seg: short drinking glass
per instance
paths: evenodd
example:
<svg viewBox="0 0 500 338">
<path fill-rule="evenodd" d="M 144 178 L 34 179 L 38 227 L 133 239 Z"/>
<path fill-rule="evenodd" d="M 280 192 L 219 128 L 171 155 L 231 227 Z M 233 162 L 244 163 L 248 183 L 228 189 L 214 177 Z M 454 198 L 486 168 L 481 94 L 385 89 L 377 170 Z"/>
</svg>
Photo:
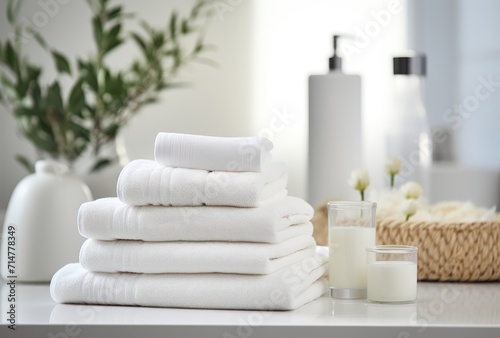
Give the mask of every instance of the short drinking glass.
<svg viewBox="0 0 500 338">
<path fill-rule="evenodd" d="M 415 302 L 417 295 L 417 248 L 413 246 L 387 245 L 381 245 L 377 246 L 366 248 L 367 256 L 367 278 L 368 282 L 367 293 L 367 298 L 370 302 L 385 303 L 402 303 Z"/>
</svg>

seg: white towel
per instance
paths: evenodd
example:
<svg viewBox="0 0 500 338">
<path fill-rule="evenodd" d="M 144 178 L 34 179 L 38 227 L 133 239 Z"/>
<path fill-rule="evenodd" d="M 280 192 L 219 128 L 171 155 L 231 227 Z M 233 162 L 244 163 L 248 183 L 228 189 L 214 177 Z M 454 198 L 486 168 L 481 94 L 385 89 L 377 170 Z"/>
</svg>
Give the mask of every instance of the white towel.
<svg viewBox="0 0 500 338">
<path fill-rule="evenodd" d="M 102 241 L 89 239 L 82 245 L 80 253 L 80 264 L 89 271 L 106 272 L 161 273 L 228 273 L 251 274 L 270 274 L 314 254 L 315 242 L 312 236 L 306 235 L 292 238 L 278 244 L 234 242 L 150 242 L 125 240 L 109 241 Z"/>
<path fill-rule="evenodd" d="M 130 206 L 123 203 L 117 198 L 105 198 L 85 203 L 80 207 L 78 215 L 78 228 L 82 236 L 89 238 L 104 240 L 125 239 L 151 241 L 235 241 L 277 243 L 296 236 L 313 234 L 313 226 L 309 221 L 313 215 L 313 208 L 303 200 L 296 197 L 286 196 L 257 208 L 215 207 L 206 206 L 195 207 Z"/>
<path fill-rule="evenodd" d="M 248 207 L 256 207 L 277 198 L 286 196 L 287 175 L 285 164 L 272 161 L 263 173 L 246 172 L 227 172 L 165 167 L 151 160 L 134 160 L 126 165 L 120 173 L 117 184 L 117 192 L 119 199 L 130 205 L 155 205 L 178 206 L 217 205 Z"/>
<path fill-rule="evenodd" d="M 207 170 L 216 171 L 227 171 L 236 172 L 245 171 L 260 172 L 270 162 L 271 158 L 270 150 L 273 148 L 272 142 L 265 138 L 261 137 L 219 137 L 196 135 L 169 133 L 159 133 L 156 138 L 155 143 L 154 155 L 157 162 L 165 166 Z"/>
<path fill-rule="evenodd" d="M 327 273 L 327 256 L 323 254 L 310 257 L 294 265 L 268 275 L 220 274 L 146 274 L 90 272 L 77 263 L 66 265 L 53 276 L 50 287 L 51 296 L 56 302 L 113 305 L 123 305 L 190 308 L 268 310 L 289 310 L 297 308 L 319 297 L 328 290 L 328 282 L 324 277 Z"/>
</svg>

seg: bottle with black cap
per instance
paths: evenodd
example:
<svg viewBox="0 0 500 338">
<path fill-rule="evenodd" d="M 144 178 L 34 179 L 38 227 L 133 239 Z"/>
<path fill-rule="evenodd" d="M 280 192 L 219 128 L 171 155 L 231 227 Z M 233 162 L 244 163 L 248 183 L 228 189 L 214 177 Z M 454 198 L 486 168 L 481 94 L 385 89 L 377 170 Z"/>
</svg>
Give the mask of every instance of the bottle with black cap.
<svg viewBox="0 0 500 338">
<path fill-rule="evenodd" d="M 346 36 L 333 35 L 333 55 L 329 60 L 329 73 L 321 75 L 310 75 L 309 80 L 309 147 L 308 176 L 308 202 L 315 205 L 327 198 L 350 199 L 360 198 L 347 182 L 351 171 L 362 167 L 361 110 L 361 79 L 359 75 L 345 74 L 342 69 L 342 59 L 338 54 L 338 50 L 340 39 Z"/>
<path fill-rule="evenodd" d="M 392 113 L 389 119 L 387 134 L 387 148 L 389 156 L 399 157 L 403 164 L 403 168 L 397 178 L 396 184 L 402 184 L 410 180 L 419 182 L 424 188 L 424 192 L 428 192 L 428 170 L 431 164 L 432 154 L 432 143 L 430 137 L 430 130 L 424 100 L 424 78 L 426 74 L 426 58 L 424 54 L 411 53 L 411 55 L 393 57 L 393 106 Z"/>
</svg>

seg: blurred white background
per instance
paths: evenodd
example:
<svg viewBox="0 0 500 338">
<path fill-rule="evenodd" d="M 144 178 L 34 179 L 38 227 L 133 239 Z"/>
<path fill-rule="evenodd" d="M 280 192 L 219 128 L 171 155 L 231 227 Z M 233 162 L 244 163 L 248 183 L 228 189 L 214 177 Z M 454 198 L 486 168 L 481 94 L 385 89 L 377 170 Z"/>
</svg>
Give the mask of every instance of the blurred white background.
<svg viewBox="0 0 500 338">
<path fill-rule="evenodd" d="M 219 47 L 209 56 L 220 64 L 217 69 L 193 64 L 181 74 L 181 79 L 193 83 L 190 88 L 167 91 L 161 103 L 149 107 L 139 114 L 121 135 L 130 158 L 152 158 L 154 138 L 159 131 L 183 132 L 225 136 L 239 136 L 259 134 L 272 138 L 275 145 L 274 157 L 288 163 L 290 173 L 289 194 L 305 197 L 307 177 L 307 79 L 309 75 L 327 73 L 328 59 L 332 52 L 331 37 L 334 33 L 344 33 L 356 36 L 368 31 L 369 35 L 355 53 L 344 59 L 346 72 L 361 74 L 363 83 L 363 108 L 366 166 L 372 177 L 373 187 L 380 187 L 384 184 L 383 171 L 384 153 L 383 140 L 392 74 L 392 56 L 400 50 L 410 48 L 425 52 L 428 57 L 428 70 L 426 99 L 429 119 L 433 127 L 445 127 L 452 133 L 451 142 L 441 158 L 454 161 L 454 168 L 463 167 L 455 180 L 473 179 L 477 173 L 488 172 L 497 178 L 500 167 L 500 86 L 465 119 L 451 110 L 472 95 L 481 78 L 491 77 L 500 83 L 500 40 L 497 35 L 500 30 L 500 1 L 492 0 L 270 0 L 216 0 L 217 8 L 206 40 Z M 92 52 L 90 13 L 84 1 L 71 0 L 58 6 L 58 11 L 39 31 L 51 44 L 70 56 L 83 55 Z M 18 153 L 35 155 L 32 147 L 20 134 L 10 113 L 0 107 L 0 209 L 5 209 L 15 184 L 27 174 L 13 158 Z M 135 12 L 149 22 L 159 25 L 166 21 L 172 8 L 188 11 L 194 1 L 122 0 L 127 10 Z M 53 76 L 51 59 L 31 41 L 24 46 L 30 58 L 45 66 L 45 80 Z M 25 1 L 22 16 L 30 19 L 52 0 Z M 500 187 L 497 180 L 487 199 L 475 198 L 478 203 L 499 203 Z M 0 7 L 0 38 L 10 33 L 5 19 L 5 2 Z M 270 123 L 276 115 L 287 116 L 283 129 L 272 130 Z M 103 178 L 101 185 L 112 195 L 116 181 Z M 118 67 L 128 61 L 119 50 L 113 63 Z M 389 8 L 398 9 L 389 17 L 382 17 Z M 467 187 L 471 196 L 481 196 L 481 190 L 472 191 Z M 440 190 L 453 187 L 455 183 L 448 181 Z M 483 185 L 490 187 L 492 182 L 486 181 Z M 471 188 L 482 189 L 479 184 Z"/>
</svg>

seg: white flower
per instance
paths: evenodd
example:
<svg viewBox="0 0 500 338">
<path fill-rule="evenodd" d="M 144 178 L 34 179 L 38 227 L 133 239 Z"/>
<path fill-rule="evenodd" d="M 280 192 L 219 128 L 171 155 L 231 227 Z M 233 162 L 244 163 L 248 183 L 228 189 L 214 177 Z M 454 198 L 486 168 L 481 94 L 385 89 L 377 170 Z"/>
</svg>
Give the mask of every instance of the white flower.
<svg viewBox="0 0 500 338">
<path fill-rule="evenodd" d="M 361 195 L 361 199 L 363 202 L 364 198 L 364 193 L 365 189 L 369 186 L 370 182 L 369 176 L 367 171 L 359 169 L 352 172 L 348 181 L 349 185 L 350 185 L 355 189 L 360 191 Z"/>
<path fill-rule="evenodd" d="M 385 164 L 386 169 L 388 174 L 392 176 L 396 175 L 401 171 L 402 167 L 402 161 L 397 157 L 391 157 L 389 158 L 388 158 Z"/>
<path fill-rule="evenodd" d="M 351 173 L 348 183 L 355 189 L 361 191 L 366 189 L 370 183 L 368 172 L 364 170 L 359 169 L 352 172 Z"/>
<path fill-rule="evenodd" d="M 401 208 L 405 216 L 406 221 L 408 221 L 410 217 L 414 215 L 417 211 L 418 207 L 417 202 L 415 199 L 407 199 L 402 202 Z"/>
<path fill-rule="evenodd" d="M 417 183 L 413 181 L 410 181 L 406 183 L 401 187 L 401 191 L 406 199 L 419 199 L 422 195 L 423 190 L 421 186 Z"/>
</svg>

